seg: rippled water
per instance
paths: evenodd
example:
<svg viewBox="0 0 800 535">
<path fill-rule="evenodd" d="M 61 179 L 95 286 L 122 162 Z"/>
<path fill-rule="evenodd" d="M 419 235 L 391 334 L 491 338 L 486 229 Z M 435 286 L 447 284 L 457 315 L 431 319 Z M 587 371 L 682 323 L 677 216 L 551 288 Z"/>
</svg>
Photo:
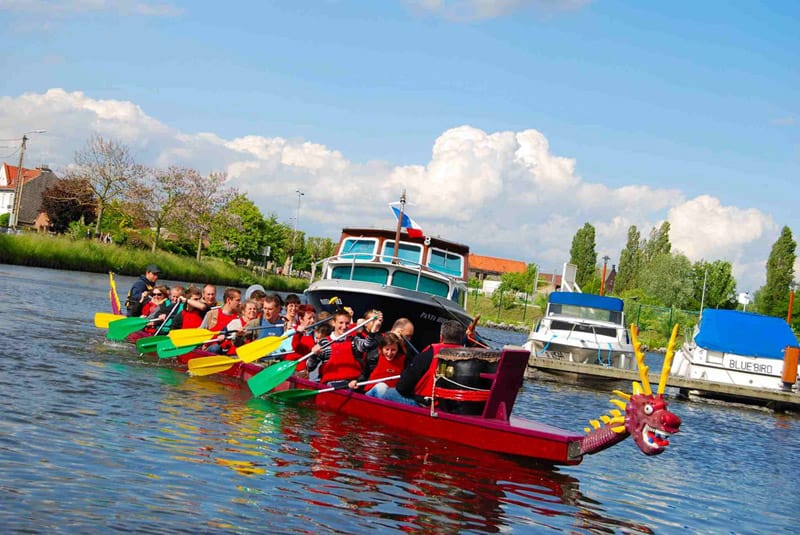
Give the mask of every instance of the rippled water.
<svg viewBox="0 0 800 535">
<path fill-rule="evenodd" d="M 673 401 L 672 409 L 683 418 L 682 431 L 665 454 L 652 458 L 642 456 L 630 440 L 586 460 L 579 466 L 554 469 L 403 433 L 371 423 L 315 410 L 309 406 L 285 406 L 254 399 L 237 385 L 206 378 L 190 378 L 158 363 L 140 360 L 129 345 L 108 343 L 91 322 L 95 311 L 108 311 L 106 276 L 0 265 L 0 329 L 5 339 L 0 363 L 0 524 L 6 532 L 99 532 L 111 529 L 150 532 L 372 533 L 473 533 L 566 531 L 577 533 L 666 533 L 670 532 L 739 533 L 795 533 L 793 516 L 800 505 L 797 461 L 800 457 L 799 417 L 728 405 Z M 576 431 L 608 408 L 609 393 L 550 383 L 526 383 L 514 412 Z M 519 335 L 491 331 L 491 338 L 520 343 Z M 120 292 L 126 291 L 132 279 L 119 277 Z"/>
</svg>

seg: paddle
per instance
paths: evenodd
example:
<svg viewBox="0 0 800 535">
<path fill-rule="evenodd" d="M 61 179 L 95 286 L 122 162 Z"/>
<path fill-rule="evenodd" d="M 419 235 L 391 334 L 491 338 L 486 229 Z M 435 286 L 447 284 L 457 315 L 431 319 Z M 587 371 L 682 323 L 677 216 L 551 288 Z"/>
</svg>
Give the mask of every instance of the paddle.
<svg viewBox="0 0 800 535">
<path fill-rule="evenodd" d="M 155 335 L 153 336 L 141 338 L 137 340 L 136 345 L 137 350 L 141 353 L 148 353 L 156 351 L 161 343 L 165 341 L 170 341 L 168 335 Z"/>
<path fill-rule="evenodd" d="M 195 376 L 206 376 L 224 372 L 231 368 L 235 364 L 242 362 L 240 359 L 222 355 L 223 356 L 216 356 L 200 357 L 189 360 L 188 365 L 190 375 Z M 290 351 L 285 353 L 275 353 L 266 357 L 272 359 L 280 358 L 291 353 Z"/>
<path fill-rule="evenodd" d="M 150 323 L 161 321 L 149 318 L 133 317 L 121 319 L 113 321 L 109 324 L 109 330 L 106 337 L 111 340 L 122 340 L 132 333 L 141 329 Z"/>
<path fill-rule="evenodd" d="M 288 337 L 292 336 L 295 332 L 293 329 L 280 336 L 266 337 L 243 345 L 237 348 L 237 354 L 242 361 L 246 362 L 252 362 L 277 350 Z M 329 317 L 318 321 L 308 326 L 303 328 L 303 331 L 312 329 L 332 319 Z"/>
<path fill-rule="evenodd" d="M 313 351 L 297 360 L 288 360 L 277 363 L 263 370 L 248 380 L 248 386 L 255 397 L 259 397 L 271 390 L 291 376 L 299 363 L 303 362 L 315 353 Z M 359 324 L 330 340 L 331 343 L 338 341 L 369 323 L 375 320 L 379 316 L 373 316 L 366 321 Z"/>
<path fill-rule="evenodd" d="M 162 330 L 167 324 L 173 314 L 177 311 L 181 304 L 180 300 L 178 298 L 167 315 L 164 320 L 155 332 L 154 335 L 155 336 L 159 335 Z"/>
<path fill-rule="evenodd" d="M 275 392 L 271 392 L 266 396 L 270 399 L 276 399 L 282 401 L 291 401 L 298 400 L 324 393 L 330 392 L 347 388 L 350 381 L 346 380 L 332 382 L 330 387 L 323 389 L 316 390 L 296 389 L 291 389 Z M 357 387 L 401 378 L 400 375 L 393 376 L 355 383 Z"/>
<path fill-rule="evenodd" d="M 109 328 L 109 324 L 113 321 L 127 318 L 127 316 L 123 315 L 109 313 L 97 312 L 94 317 L 94 321 L 95 327 L 100 328 Z"/>
<path fill-rule="evenodd" d="M 174 342 L 176 346 L 189 345 L 198 345 L 203 342 L 199 341 L 212 338 L 226 332 L 231 332 L 226 329 L 218 331 L 213 331 L 202 328 L 188 328 L 186 329 L 178 329 L 169 333 L 170 339 Z M 278 325 L 257 326 L 243 328 L 246 331 L 252 331 L 263 330 L 278 327 L 282 327 L 283 324 L 276 324 Z M 295 331 L 287 331 L 286 335 L 294 334 Z"/>
</svg>

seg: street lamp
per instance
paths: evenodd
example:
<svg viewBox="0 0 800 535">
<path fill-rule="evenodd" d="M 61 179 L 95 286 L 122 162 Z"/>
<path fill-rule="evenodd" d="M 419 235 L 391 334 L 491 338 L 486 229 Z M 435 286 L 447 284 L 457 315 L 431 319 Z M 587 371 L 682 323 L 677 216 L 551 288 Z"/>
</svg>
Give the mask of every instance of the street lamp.
<svg viewBox="0 0 800 535">
<path fill-rule="evenodd" d="M 293 266 L 293 257 L 295 252 L 296 238 L 299 221 L 299 217 L 301 198 L 305 193 L 298 189 L 296 190 L 297 198 L 297 204 L 296 215 L 294 218 L 291 254 L 287 259 L 287 271 L 286 275 L 291 275 L 292 270 Z"/>
<path fill-rule="evenodd" d="M 24 154 L 26 147 L 26 143 L 28 139 L 27 134 L 38 134 L 45 133 L 47 130 L 36 130 L 32 131 L 26 132 L 22 136 L 17 176 L 17 181 L 15 185 L 15 189 L 12 212 L 9 217 L 8 227 L 16 229 L 18 222 L 21 205 L 24 182 L 23 165 Z"/>
<path fill-rule="evenodd" d="M 790 292 L 789 299 L 789 303 L 787 317 L 787 323 L 791 326 L 792 313 L 793 309 L 794 297 L 797 287 L 797 283 L 793 280 L 789 285 Z"/>
</svg>

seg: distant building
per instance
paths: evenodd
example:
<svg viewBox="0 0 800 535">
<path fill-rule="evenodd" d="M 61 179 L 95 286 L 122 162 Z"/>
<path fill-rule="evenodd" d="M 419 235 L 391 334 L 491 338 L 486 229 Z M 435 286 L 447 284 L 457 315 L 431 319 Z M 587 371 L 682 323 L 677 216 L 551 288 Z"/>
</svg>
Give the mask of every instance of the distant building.
<svg viewBox="0 0 800 535">
<path fill-rule="evenodd" d="M 537 292 L 548 294 L 561 288 L 562 284 L 562 275 L 554 273 L 542 273 L 540 272 L 538 276 L 538 285 Z"/>
<path fill-rule="evenodd" d="M 607 275 L 605 282 L 605 287 L 604 292 L 607 296 L 613 294 L 615 282 L 615 280 L 617 273 L 614 265 L 612 265 L 611 271 Z"/>
<path fill-rule="evenodd" d="M 478 278 L 480 280 L 499 280 L 504 273 L 524 273 L 528 267 L 525 262 L 507 259 L 477 255 L 471 252 L 469 255 L 469 276 Z"/>
<path fill-rule="evenodd" d="M 23 168 L 22 176 L 23 182 L 22 197 L 20 205 L 20 212 L 17 216 L 18 226 L 36 227 L 40 231 L 40 227 L 49 226 L 49 221 L 45 214 L 44 218 L 40 217 L 42 213 L 42 195 L 45 190 L 60 180 L 49 168 L 43 166 L 35 169 Z M 0 169 L 0 215 L 12 212 L 14 205 L 17 187 L 18 167 L 4 163 Z"/>
</svg>

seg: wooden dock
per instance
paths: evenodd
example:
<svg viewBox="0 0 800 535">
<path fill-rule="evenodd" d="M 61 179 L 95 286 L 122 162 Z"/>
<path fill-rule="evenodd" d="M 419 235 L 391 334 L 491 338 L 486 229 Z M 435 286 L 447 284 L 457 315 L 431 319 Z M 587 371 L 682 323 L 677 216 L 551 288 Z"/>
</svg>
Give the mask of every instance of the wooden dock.
<svg viewBox="0 0 800 535">
<path fill-rule="evenodd" d="M 680 397 L 687 397 L 690 391 L 698 391 L 701 396 L 729 401 L 762 406 L 778 411 L 800 412 L 800 393 L 796 391 L 792 392 L 783 392 L 751 387 L 726 385 L 708 381 L 682 378 L 670 375 L 666 386 L 679 389 Z M 591 386 L 607 385 L 614 382 L 629 382 L 641 380 L 638 372 L 605 367 L 592 364 L 582 364 L 539 357 L 530 357 L 526 378 L 537 380 L 549 380 Z M 649 379 L 654 391 L 660 380 L 660 369 L 655 373 L 649 373 Z"/>
</svg>

